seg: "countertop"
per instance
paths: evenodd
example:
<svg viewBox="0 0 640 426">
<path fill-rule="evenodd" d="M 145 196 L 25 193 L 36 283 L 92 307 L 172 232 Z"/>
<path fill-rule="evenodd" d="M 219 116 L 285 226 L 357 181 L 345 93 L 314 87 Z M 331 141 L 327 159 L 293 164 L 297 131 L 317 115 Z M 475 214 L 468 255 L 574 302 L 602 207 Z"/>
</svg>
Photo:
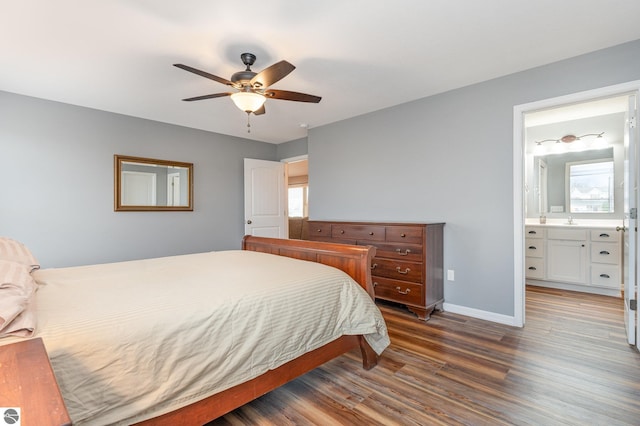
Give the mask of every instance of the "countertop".
<svg viewBox="0 0 640 426">
<path fill-rule="evenodd" d="M 610 228 L 614 229 L 619 226 L 623 225 L 623 220 L 608 220 L 586 219 L 583 220 L 575 219 L 573 224 L 568 224 L 566 219 L 547 219 L 547 224 L 540 224 L 539 219 L 535 218 L 528 218 L 524 221 L 526 226 L 551 227 L 581 228 Z"/>
</svg>

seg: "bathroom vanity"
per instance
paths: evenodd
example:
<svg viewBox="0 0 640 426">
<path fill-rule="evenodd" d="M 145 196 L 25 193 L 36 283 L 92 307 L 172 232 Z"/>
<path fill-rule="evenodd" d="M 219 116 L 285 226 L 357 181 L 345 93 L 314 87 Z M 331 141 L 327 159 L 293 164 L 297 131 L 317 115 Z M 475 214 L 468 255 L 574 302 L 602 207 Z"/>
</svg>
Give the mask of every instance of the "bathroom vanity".
<svg viewBox="0 0 640 426">
<path fill-rule="evenodd" d="M 525 272 L 527 284 L 620 297 L 623 279 L 622 272 L 622 235 L 613 225 L 591 224 L 555 224 L 527 224 L 525 228 Z"/>
</svg>

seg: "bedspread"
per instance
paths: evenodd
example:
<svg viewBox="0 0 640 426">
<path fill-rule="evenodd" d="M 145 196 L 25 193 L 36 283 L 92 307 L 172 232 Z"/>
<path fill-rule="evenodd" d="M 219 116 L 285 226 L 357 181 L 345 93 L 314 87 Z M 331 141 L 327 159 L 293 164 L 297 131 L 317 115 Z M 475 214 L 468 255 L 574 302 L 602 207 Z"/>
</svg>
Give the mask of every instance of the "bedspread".
<svg viewBox="0 0 640 426">
<path fill-rule="evenodd" d="M 385 323 L 378 309 L 364 290 L 342 271 L 320 264 L 250 251 L 224 251 L 79 267 L 41 270 L 33 273 L 38 283 L 37 300 L 38 327 L 34 337 L 42 337 L 46 346 L 67 407 L 74 424 L 128 424 L 168 412 L 253 378 L 346 334 L 363 334 L 374 350 L 379 353 L 389 344 Z"/>
</svg>

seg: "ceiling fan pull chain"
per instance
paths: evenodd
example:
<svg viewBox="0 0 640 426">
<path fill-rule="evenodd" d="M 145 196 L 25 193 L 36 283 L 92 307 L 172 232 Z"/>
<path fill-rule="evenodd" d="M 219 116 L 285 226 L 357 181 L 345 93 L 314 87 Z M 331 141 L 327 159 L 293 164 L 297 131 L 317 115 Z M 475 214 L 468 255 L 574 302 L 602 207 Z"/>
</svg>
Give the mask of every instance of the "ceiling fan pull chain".
<svg viewBox="0 0 640 426">
<path fill-rule="evenodd" d="M 247 112 L 247 133 L 250 133 L 250 126 L 251 128 L 250 121 L 250 112 Z"/>
</svg>

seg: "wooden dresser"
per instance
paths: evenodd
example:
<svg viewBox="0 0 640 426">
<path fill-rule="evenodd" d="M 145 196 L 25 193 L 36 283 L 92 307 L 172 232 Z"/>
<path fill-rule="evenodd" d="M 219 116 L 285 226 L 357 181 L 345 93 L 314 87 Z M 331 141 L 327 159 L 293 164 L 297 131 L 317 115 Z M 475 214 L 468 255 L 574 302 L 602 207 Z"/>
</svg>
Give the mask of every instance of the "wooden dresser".
<svg viewBox="0 0 640 426">
<path fill-rule="evenodd" d="M 404 304 L 422 320 L 428 320 L 434 309 L 441 310 L 444 299 L 443 292 L 443 233 L 444 223 L 399 223 L 314 221 L 308 221 L 308 236 L 310 240 L 362 245 L 371 245 L 377 248 L 376 255 L 373 259 L 371 269 L 376 298 Z"/>
<path fill-rule="evenodd" d="M 0 405 L 4 407 L 19 407 L 22 426 L 48 426 L 71 425 L 71 422 L 58 387 L 45 347 L 41 338 L 37 338 L 0 346 Z M 0 416 L 6 414 L 0 412 Z M 4 424 L 0 419 L 0 424 Z"/>
</svg>

